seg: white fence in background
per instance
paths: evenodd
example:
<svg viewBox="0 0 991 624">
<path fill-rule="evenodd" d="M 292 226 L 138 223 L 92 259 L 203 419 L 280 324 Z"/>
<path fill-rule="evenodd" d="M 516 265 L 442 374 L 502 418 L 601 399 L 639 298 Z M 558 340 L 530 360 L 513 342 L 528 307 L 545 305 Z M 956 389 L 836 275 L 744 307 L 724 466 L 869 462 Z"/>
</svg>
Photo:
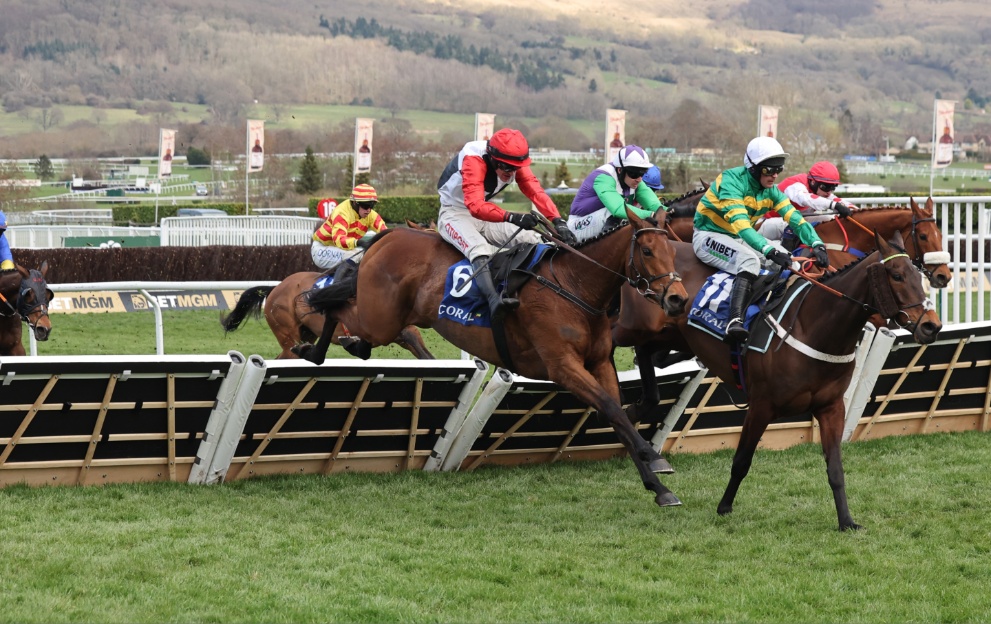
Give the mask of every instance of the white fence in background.
<svg viewBox="0 0 991 624">
<path fill-rule="evenodd" d="M 65 247 L 65 239 L 72 237 L 107 237 L 107 239 L 119 240 L 137 236 L 160 236 L 160 228 L 155 227 L 122 226 L 100 225 L 16 225 L 8 228 L 5 235 L 14 251 L 16 260 L 16 249 L 40 249 L 61 248 Z"/>
<path fill-rule="evenodd" d="M 314 230 L 323 222 L 321 218 L 293 216 L 191 216 L 187 217 L 168 217 L 161 220 L 161 246 L 240 245 L 253 246 L 276 246 L 309 244 Z"/>
</svg>

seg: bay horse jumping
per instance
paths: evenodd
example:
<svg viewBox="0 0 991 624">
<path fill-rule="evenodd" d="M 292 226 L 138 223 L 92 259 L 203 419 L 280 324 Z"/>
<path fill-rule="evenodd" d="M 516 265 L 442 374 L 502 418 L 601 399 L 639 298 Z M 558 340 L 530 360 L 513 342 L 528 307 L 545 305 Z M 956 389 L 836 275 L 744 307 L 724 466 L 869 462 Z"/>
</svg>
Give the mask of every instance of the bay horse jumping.
<svg viewBox="0 0 991 624">
<path fill-rule="evenodd" d="M 522 305 L 503 320 L 511 367 L 500 357 L 491 329 L 438 318 L 448 269 L 465 257 L 436 233 L 407 229 L 390 229 L 376 236 L 359 266 L 357 276 L 313 293 L 309 304 L 329 319 L 317 344 L 299 348 L 300 356 L 318 364 L 324 360 L 329 338 L 336 323 L 346 318 L 352 331 L 375 346 L 392 342 L 404 326 L 431 327 L 453 344 L 497 366 L 507 367 L 525 377 L 553 381 L 593 408 L 611 424 L 632 459 L 646 488 L 654 492 L 658 506 L 680 505 L 679 499 L 654 475 L 664 461 L 633 426 L 621 407 L 621 395 L 613 359 L 606 309 L 623 284 L 633 284 L 644 298 L 672 317 L 682 314 L 687 295 L 673 269 L 673 257 L 662 211 L 656 224 L 628 212 L 629 223 L 582 243 L 579 250 L 559 250 L 530 270 L 531 278 L 517 292 Z"/>
<path fill-rule="evenodd" d="M 45 278 L 48 268 L 47 260 L 37 269 L 27 269 L 17 264 L 15 269 L 0 273 L 0 356 L 20 356 L 27 355 L 22 343 L 22 323 L 26 323 L 37 341 L 47 341 L 52 328 L 48 310 L 48 306 L 54 294 L 48 287 Z"/>
<path fill-rule="evenodd" d="M 758 444 L 770 421 L 810 412 L 819 423 L 822 447 L 841 531 L 861 528 L 852 518 L 848 508 L 840 447 L 845 417 L 843 395 L 850 382 L 855 364 L 852 353 L 870 314 L 879 313 L 912 331 L 914 339 L 923 345 L 935 341 L 942 324 L 924 294 L 919 270 L 913 265 L 911 257 L 900 248 L 901 236 L 896 232 L 893 244 L 876 235 L 874 252 L 815 283 L 786 313 L 775 321 L 780 330 L 765 353 L 748 349 L 743 359 L 744 387 L 749 403 L 731 472 L 731 480 L 716 510 L 722 515 L 731 513 L 738 488 L 748 472 Z M 691 352 L 721 380 L 732 384 L 739 377 L 733 372 L 730 345 L 688 324 L 686 316 L 665 320 L 653 338 L 659 348 Z M 689 293 L 695 295 L 715 269 L 698 260 L 690 244 L 676 242 L 676 267 Z M 620 314 L 632 312 L 632 297 L 624 299 Z M 625 328 L 618 322 L 613 332 L 623 344 Z"/>
<path fill-rule="evenodd" d="M 324 316 L 313 311 L 307 301 L 307 296 L 323 273 L 317 272 L 299 272 L 291 275 L 275 286 L 256 286 L 243 291 L 234 309 L 220 320 L 226 334 L 238 329 L 249 316 L 258 316 L 264 310 L 265 319 L 282 349 L 276 359 L 291 359 L 299 357 L 292 350 L 298 345 L 311 342 L 321 335 L 325 321 Z M 418 359 L 434 359 L 416 327 L 405 327 L 395 340 L 396 344 L 408 350 Z M 338 326 L 332 340 L 341 345 L 341 338 L 348 336 L 346 328 L 353 325 L 347 318 Z"/>
</svg>

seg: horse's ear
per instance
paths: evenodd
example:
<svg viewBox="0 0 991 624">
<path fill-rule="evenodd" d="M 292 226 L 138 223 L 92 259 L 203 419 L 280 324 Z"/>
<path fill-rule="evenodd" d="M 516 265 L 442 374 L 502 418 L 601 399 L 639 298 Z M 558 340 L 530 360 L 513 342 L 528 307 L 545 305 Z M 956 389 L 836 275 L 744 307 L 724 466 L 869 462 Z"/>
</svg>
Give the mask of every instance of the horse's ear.
<svg viewBox="0 0 991 624">
<path fill-rule="evenodd" d="M 20 265 L 15 263 L 16 270 L 21 274 L 24 279 L 25 277 L 25 279 L 30 277 L 30 271 L 24 267 Z"/>
<path fill-rule="evenodd" d="M 628 205 L 625 208 L 627 216 L 627 220 L 633 225 L 635 230 L 639 230 L 646 226 L 644 222 Z"/>
<path fill-rule="evenodd" d="M 43 261 L 39 269 L 43 278 L 46 274 L 48 269 L 48 264 L 47 260 L 43 260 Z"/>
<path fill-rule="evenodd" d="M 54 297 L 54 293 L 50 288 L 46 288 L 47 302 L 48 303 L 50 303 Z"/>
<path fill-rule="evenodd" d="M 894 234 L 890 242 L 896 246 L 900 248 L 905 248 L 904 238 L 900 230 L 895 230 Z"/>
</svg>

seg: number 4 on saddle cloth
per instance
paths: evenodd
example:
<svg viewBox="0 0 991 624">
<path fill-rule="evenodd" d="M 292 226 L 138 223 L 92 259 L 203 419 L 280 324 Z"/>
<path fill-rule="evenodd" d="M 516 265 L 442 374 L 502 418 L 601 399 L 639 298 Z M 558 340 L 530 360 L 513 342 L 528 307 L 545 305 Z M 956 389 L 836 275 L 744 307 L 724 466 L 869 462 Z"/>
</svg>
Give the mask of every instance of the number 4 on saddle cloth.
<svg viewBox="0 0 991 624">
<path fill-rule="evenodd" d="M 744 325 L 750 332 L 747 348 L 763 353 L 767 351 L 773 334 L 769 323 L 752 324 L 761 311 L 781 318 L 799 295 L 812 286 L 806 281 L 794 282 L 798 279 L 787 270 L 778 275 L 762 269 L 754 285 L 752 297 L 746 311 Z M 709 277 L 697 295 L 688 314 L 687 324 L 720 339 L 725 339 L 729 319 L 730 296 L 735 275 L 720 271 Z"/>
<path fill-rule="evenodd" d="M 473 270 L 468 260 L 465 259 L 449 267 L 446 278 L 444 295 L 438 311 L 438 318 L 453 321 L 466 326 L 491 327 L 490 310 L 486 299 L 472 278 Z M 521 244 L 494 256 L 490 267 L 497 290 L 503 293 L 515 293 L 529 277 L 528 271 L 541 261 L 552 246 L 545 244 Z M 507 280 L 511 273 L 513 280 Z"/>
</svg>

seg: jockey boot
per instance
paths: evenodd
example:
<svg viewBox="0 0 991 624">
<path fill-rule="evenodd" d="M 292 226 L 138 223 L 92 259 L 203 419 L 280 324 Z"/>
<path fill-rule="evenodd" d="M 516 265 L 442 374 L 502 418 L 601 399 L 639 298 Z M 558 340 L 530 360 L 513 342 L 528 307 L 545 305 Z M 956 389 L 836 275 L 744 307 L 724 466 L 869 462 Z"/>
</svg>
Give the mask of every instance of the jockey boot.
<svg viewBox="0 0 991 624">
<path fill-rule="evenodd" d="M 742 272 L 736 275 L 732 289 L 730 304 L 730 320 L 727 325 L 726 333 L 728 337 L 740 342 L 746 341 L 749 336 L 749 331 L 744 327 L 745 309 L 756 275 L 746 272 Z"/>
<path fill-rule="evenodd" d="M 507 312 L 518 308 L 520 303 L 518 299 L 512 298 L 502 298 L 495 288 L 488 265 L 489 256 L 480 256 L 471 262 L 475 275 L 475 282 L 487 299 L 493 321 L 501 320 Z"/>
</svg>

